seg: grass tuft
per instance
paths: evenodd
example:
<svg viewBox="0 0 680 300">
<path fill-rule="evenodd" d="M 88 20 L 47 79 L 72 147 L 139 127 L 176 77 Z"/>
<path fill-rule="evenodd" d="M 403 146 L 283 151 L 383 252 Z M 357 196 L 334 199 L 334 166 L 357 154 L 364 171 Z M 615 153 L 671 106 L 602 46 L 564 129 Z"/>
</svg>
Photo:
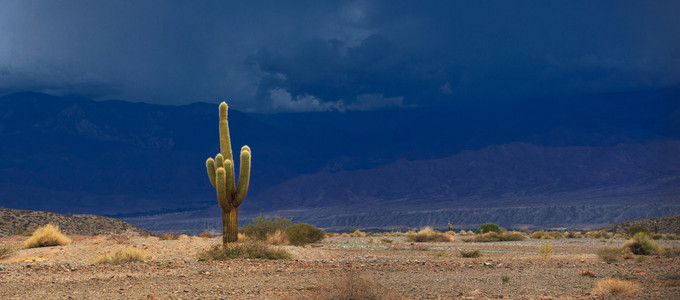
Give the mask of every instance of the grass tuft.
<svg viewBox="0 0 680 300">
<path fill-rule="evenodd" d="M 199 237 L 206 239 L 209 239 L 214 237 L 213 233 L 209 232 L 205 231 L 207 232 L 204 232 L 200 233 Z"/>
<path fill-rule="evenodd" d="M 27 239 L 24 243 L 24 248 L 47 247 L 51 246 L 66 245 L 70 244 L 72 240 L 66 236 L 60 231 L 58 226 L 51 224 L 47 224 L 46 226 L 40 227 L 34 231 L 30 238 Z"/>
<path fill-rule="evenodd" d="M 602 248 L 604 249 L 599 249 L 596 254 L 605 262 L 608 264 L 610 264 L 618 261 L 618 257 L 622 254 L 622 249 L 616 248 Z"/>
<path fill-rule="evenodd" d="M 160 235 L 159 238 L 161 240 L 177 240 L 181 237 L 179 235 L 171 232 L 167 232 L 165 233 Z"/>
<path fill-rule="evenodd" d="M 97 264 L 108 263 L 121 263 L 143 261 L 149 261 L 153 257 L 146 252 L 142 250 L 136 249 L 126 249 L 115 252 L 113 256 L 106 254 L 102 254 L 92 259 L 92 262 Z"/>
<path fill-rule="evenodd" d="M 5 245 L 6 246 L 0 246 L 0 259 L 2 259 L 8 257 L 13 254 L 16 250 L 14 247 Z"/>
<path fill-rule="evenodd" d="M 199 254 L 197 258 L 207 260 L 214 260 L 245 259 L 267 259 L 271 260 L 286 259 L 290 259 L 292 256 L 286 251 L 273 248 L 261 242 L 253 240 L 249 241 L 233 243 L 230 243 L 225 246 L 217 245 L 210 249 Z"/>
<path fill-rule="evenodd" d="M 606 296 L 621 297 L 631 297 L 637 295 L 640 290 L 640 286 L 632 281 L 615 278 L 610 278 L 606 279 L 602 279 L 597 281 L 592 293 L 593 294 L 608 297 Z"/>
<path fill-rule="evenodd" d="M 288 236 L 285 231 L 281 230 L 277 230 L 273 233 L 269 233 L 267 234 L 265 242 L 268 244 L 273 245 L 288 245 L 290 242 Z"/>
</svg>

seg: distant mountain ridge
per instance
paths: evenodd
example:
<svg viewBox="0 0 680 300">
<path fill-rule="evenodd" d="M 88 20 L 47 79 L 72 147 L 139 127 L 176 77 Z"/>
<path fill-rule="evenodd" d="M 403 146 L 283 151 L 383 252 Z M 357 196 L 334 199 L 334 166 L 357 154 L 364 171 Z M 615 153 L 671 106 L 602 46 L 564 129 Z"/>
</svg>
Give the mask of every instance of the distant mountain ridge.
<svg viewBox="0 0 680 300">
<path fill-rule="evenodd" d="M 0 236 L 12 235 L 21 232 L 31 232 L 44 225 L 51 224 L 59 226 L 61 231 L 70 235 L 80 235 L 89 236 L 107 234 L 118 234 L 130 232 L 142 235 L 150 235 L 154 233 L 117 219 L 93 215 L 66 215 L 40 211 L 18 210 L 14 209 L 0 208 Z"/>
<path fill-rule="evenodd" d="M 383 205 L 397 211 L 435 204 L 442 209 L 487 203 L 506 204 L 516 201 L 530 201 L 519 206 L 562 204 L 575 197 L 589 204 L 610 203 L 614 195 L 632 203 L 656 205 L 673 201 L 672 176 L 676 160 L 663 151 L 680 138 L 680 90 L 659 90 L 655 91 L 568 96 L 546 99 L 512 99 L 504 101 L 458 101 L 447 107 L 396 109 L 380 111 L 265 114 L 253 114 L 230 110 L 229 117 L 234 148 L 247 144 L 254 150 L 251 189 L 242 209 L 244 217 L 261 212 L 280 210 L 303 212 L 348 207 L 359 211 L 368 204 Z M 182 106 L 168 106 L 120 101 L 94 101 L 79 97 L 55 97 L 39 93 L 25 92 L 0 97 L 0 206 L 65 213 L 122 214 L 144 215 L 167 211 L 187 211 L 191 215 L 210 214 L 203 208 L 215 206 L 214 190 L 206 179 L 204 160 L 218 151 L 217 104 L 199 103 Z M 373 218 L 328 219 L 319 214 L 312 217 L 329 224 L 349 224 L 353 221 L 380 226 Z M 650 165 L 650 160 L 657 156 L 669 161 Z M 662 180 L 661 174 L 671 174 L 667 182 Z"/>
</svg>

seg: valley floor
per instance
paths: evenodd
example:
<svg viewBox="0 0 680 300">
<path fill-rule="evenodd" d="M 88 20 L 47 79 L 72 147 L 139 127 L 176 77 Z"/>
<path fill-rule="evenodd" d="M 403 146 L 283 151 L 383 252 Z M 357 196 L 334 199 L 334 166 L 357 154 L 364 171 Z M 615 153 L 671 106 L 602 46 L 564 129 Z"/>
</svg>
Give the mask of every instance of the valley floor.
<svg viewBox="0 0 680 300">
<path fill-rule="evenodd" d="M 0 299 L 51 299 L 58 298 L 97 299 L 102 298 L 181 299 L 304 299 L 317 297 L 322 287 L 348 280 L 376 282 L 384 287 L 386 296 L 392 292 L 408 299 L 487 299 L 491 298 L 534 299 L 595 299 L 591 293 L 596 281 L 603 278 L 618 277 L 631 280 L 642 286 L 638 297 L 652 299 L 676 299 L 680 293 L 680 257 L 650 256 L 640 259 L 629 259 L 607 264 L 595 254 L 598 249 L 621 246 L 623 239 L 604 240 L 587 238 L 549 240 L 554 249 L 550 257 L 542 258 L 537 249 L 547 241 L 528 239 L 516 242 L 466 243 L 459 241 L 444 243 L 409 243 L 403 236 L 333 237 L 306 247 L 280 246 L 293 255 L 294 259 L 273 261 L 253 259 L 239 259 L 227 261 L 198 261 L 195 254 L 220 242 L 219 238 L 206 239 L 196 238 L 173 240 L 160 240 L 154 237 L 135 237 L 121 243 L 105 236 L 75 238 L 72 245 L 19 250 L 0 261 Z M 152 261 L 121 264 L 93 264 L 89 261 L 97 255 L 127 248 L 143 249 L 153 256 Z M 14 245 L 18 248 L 26 237 L 13 236 L 0 238 L 0 246 Z M 480 250 L 482 255 L 476 258 L 463 258 L 458 255 L 460 250 Z M 680 241 L 658 241 L 663 246 L 680 246 Z M 596 277 L 579 276 L 582 270 L 590 270 Z"/>
</svg>

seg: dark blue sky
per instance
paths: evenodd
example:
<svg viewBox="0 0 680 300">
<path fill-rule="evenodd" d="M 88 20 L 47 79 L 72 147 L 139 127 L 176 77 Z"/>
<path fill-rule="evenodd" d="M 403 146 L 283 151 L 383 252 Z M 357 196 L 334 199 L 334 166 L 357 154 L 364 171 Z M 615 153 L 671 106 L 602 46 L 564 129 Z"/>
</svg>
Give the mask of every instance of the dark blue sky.
<svg viewBox="0 0 680 300">
<path fill-rule="evenodd" d="M 680 87 L 680 1 L 424 1 L 202 1 L 48 1 L 0 0 L 0 95 L 27 90 L 39 91 L 57 95 L 76 94 L 99 99 L 118 99 L 168 104 L 228 101 L 233 108 L 252 111 L 364 110 L 388 107 L 440 105 L 461 100 L 490 98 L 507 99 L 532 96 L 548 97 L 555 95 Z"/>
</svg>

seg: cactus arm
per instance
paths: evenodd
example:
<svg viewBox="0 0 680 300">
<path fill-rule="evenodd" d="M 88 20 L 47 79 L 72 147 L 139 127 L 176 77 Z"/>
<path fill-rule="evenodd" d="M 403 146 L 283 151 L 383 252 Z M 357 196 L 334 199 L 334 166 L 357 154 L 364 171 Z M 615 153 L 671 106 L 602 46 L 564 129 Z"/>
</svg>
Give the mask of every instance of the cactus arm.
<svg viewBox="0 0 680 300">
<path fill-rule="evenodd" d="M 240 171 L 238 183 L 234 200 L 234 207 L 238 207 L 242 203 L 246 196 L 248 190 L 249 184 L 250 173 L 251 159 L 251 155 L 250 148 L 245 145 L 242 149 L 241 154 Z"/>
<path fill-rule="evenodd" d="M 228 107 L 226 103 L 222 102 L 219 107 L 219 124 L 220 146 L 220 150 L 225 159 L 233 161 L 233 157 L 230 138 L 229 129 L 227 118 Z"/>
<path fill-rule="evenodd" d="M 234 169 L 233 162 L 229 160 L 225 160 L 224 162 L 225 176 L 225 181 L 226 179 L 225 186 L 227 201 L 232 204 L 233 204 L 235 185 L 234 183 L 235 181 Z"/>
<path fill-rule="evenodd" d="M 218 153 L 215 158 L 215 163 L 217 168 L 222 167 L 223 167 L 224 162 L 224 158 L 222 154 L 220 153 Z"/>
<path fill-rule="evenodd" d="M 214 188 L 215 186 L 216 188 L 216 181 L 215 183 L 216 177 L 216 173 L 215 162 L 212 158 L 208 158 L 206 161 L 206 167 L 210 181 Z"/>
<path fill-rule="evenodd" d="M 223 211 L 227 211 L 231 208 L 231 204 L 227 201 L 227 195 L 225 186 L 226 180 L 226 173 L 224 167 L 219 167 L 216 171 L 216 188 L 217 192 L 218 202 Z"/>
</svg>

